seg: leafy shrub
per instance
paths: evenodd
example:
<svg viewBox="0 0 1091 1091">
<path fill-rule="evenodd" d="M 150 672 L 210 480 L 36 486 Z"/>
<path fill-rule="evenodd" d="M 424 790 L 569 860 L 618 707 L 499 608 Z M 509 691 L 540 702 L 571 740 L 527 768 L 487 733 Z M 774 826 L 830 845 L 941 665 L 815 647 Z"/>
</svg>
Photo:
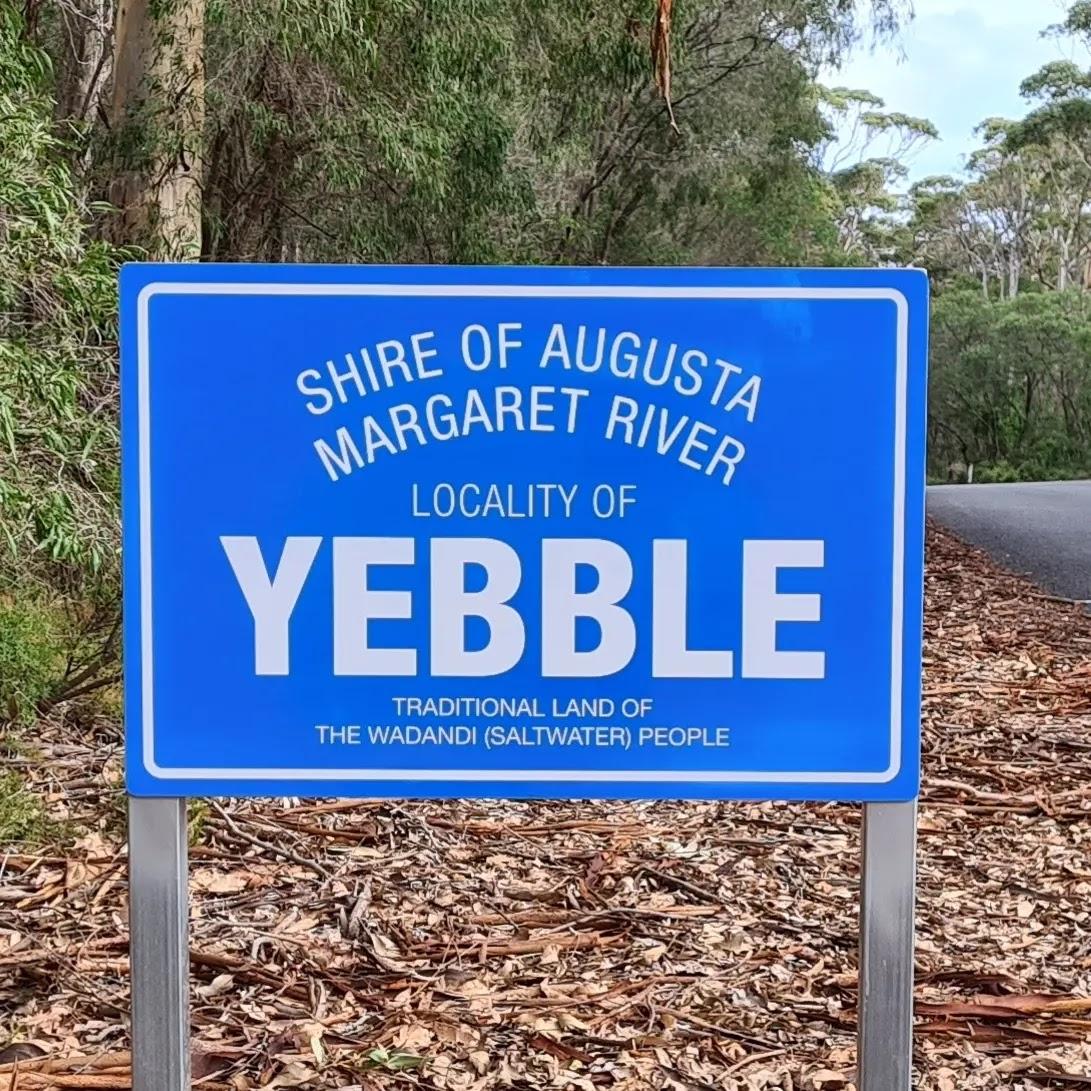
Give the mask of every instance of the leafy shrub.
<svg viewBox="0 0 1091 1091">
<path fill-rule="evenodd" d="M 53 127 L 48 57 L 25 40 L 21 18 L 11 6 L 0 9 L 0 600 L 5 604 L 0 622 L 0 718 L 10 714 L 9 703 L 22 716 L 49 693 L 61 693 L 66 679 L 86 687 L 94 675 L 112 671 L 117 652 L 113 619 L 118 609 L 118 445 L 115 310 L 116 249 L 90 238 L 87 227 L 92 213 L 64 157 L 64 145 Z M 108 636 L 113 644 L 104 656 L 103 641 Z M 55 642 L 63 636 L 68 645 L 62 651 Z"/>
<path fill-rule="evenodd" d="M 32 719 L 39 706 L 47 699 L 59 677 L 63 674 L 65 663 L 63 634 L 58 631 L 58 612 L 54 609 L 22 601 L 0 602 L 0 717 L 17 722 L 26 722 Z"/>
<path fill-rule="evenodd" d="M 975 466 L 975 482 L 983 484 L 992 483 L 1011 483 L 1026 479 L 1020 472 L 1008 462 L 1001 460 L 994 463 L 985 463 Z"/>
</svg>

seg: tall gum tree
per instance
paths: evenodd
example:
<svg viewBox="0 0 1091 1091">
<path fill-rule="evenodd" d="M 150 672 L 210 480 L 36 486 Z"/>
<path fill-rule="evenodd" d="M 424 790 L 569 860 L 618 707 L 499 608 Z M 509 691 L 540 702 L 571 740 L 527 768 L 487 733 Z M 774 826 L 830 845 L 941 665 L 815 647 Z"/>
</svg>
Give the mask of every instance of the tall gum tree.
<svg viewBox="0 0 1091 1091">
<path fill-rule="evenodd" d="M 110 187 L 110 200 L 119 210 L 115 226 L 119 241 L 140 243 L 155 258 L 174 260 L 199 257 L 201 249 L 202 142 L 204 119 L 204 42 L 205 0 L 121 0 L 116 10 L 112 118 L 117 170 Z"/>
</svg>

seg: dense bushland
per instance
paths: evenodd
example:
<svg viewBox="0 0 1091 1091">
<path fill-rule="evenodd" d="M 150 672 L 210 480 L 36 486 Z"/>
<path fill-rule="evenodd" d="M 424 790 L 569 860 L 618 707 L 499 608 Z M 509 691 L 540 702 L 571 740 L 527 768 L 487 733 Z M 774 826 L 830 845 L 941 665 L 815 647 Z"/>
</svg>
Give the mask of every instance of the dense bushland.
<svg viewBox="0 0 1091 1091">
<path fill-rule="evenodd" d="M 574 0 L 174 0 L 116 8 L 114 0 L 0 0 L 0 719 L 29 721 L 61 700 L 117 702 L 119 595 L 115 274 L 125 255 L 212 260 L 590 263 L 919 264 L 930 270 L 936 288 L 930 468 L 934 477 L 1046 477 L 1090 472 L 1091 422 L 1091 74 L 1071 63 L 1052 65 L 1025 81 L 1028 115 L 1016 121 L 989 120 L 964 178 L 930 178 L 905 190 L 907 156 L 937 133 L 927 121 L 888 110 L 867 91 L 824 87 L 818 77 L 849 50 L 896 33 L 909 5 L 894 0 L 678 0 L 669 27 L 656 0 L 629 0 L 590 7 Z M 1091 34 L 1091 2 L 1080 0 L 1057 32 L 1080 42 Z"/>
</svg>

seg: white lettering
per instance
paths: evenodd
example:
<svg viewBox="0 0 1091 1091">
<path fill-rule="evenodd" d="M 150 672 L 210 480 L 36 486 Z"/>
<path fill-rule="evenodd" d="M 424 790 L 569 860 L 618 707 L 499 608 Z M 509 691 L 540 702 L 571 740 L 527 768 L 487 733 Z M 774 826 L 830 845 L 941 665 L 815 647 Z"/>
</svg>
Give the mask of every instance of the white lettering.
<svg viewBox="0 0 1091 1091">
<path fill-rule="evenodd" d="M 652 673 L 653 677 L 696 678 L 731 678 L 733 673 L 733 654 L 730 650 L 718 651 L 692 650 L 687 647 L 688 580 L 687 575 L 687 541 L 668 539 L 653 542 Z"/>
<path fill-rule="evenodd" d="M 525 645 L 525 630 L 521 616 L 508 603 L 518 589 L 522 574 L 518 554 L 506 543 L 490 538 L 437 538 L 431 542 L 431 675 L 443 677 L 481 677 L 499 675 L 511 669 L 522 657 Z M 489 640 L 484 648 L 470 652 L 466 647 L 466 619 L 470 617 L 482 618 L 489 627 Z M 466 591 L 466 569 L 469 564 L 481 565 L 486 571 L 486 584 L 480 591 Z"/>
<path fill-rule="evenodd" d="M 601 677 L 621 671 L 632 659 L 636 646 L 635 626 L 631 614 L 618 604 L 631 589 L 633 569 L 629 554 L 617 543 L 603 539 L 544 539 L 542 543 L 542 674 L 547 677 Z M 581 617 L 593 619 L 601 630 L 598 646 L 588 651 L 576 650 L 576 620 Z M 596 569 L 598 582 L 593 590 L 582 593 L 576 591 L 576 572 L 582 564 Z"/>
<path fill-rule="evenodd" d="M 787 594 L 777 592 L 777 574 L 780 568 L 821 568 L 824 564 L 824 542 L 820 540 L 748 540 L 743 543 L 743 676 L 749 678 L 820 679 L 825 677 L 825 653 L 818 651 L 779 651 L 776 646 L 777 622 L 818 622 L 821 615 L 821 597 L 817 594 Z"/>
<path fill-rule="evenodd" d="M 417 651 L 409 648 L 372 648 L 369 644 L 368 624 L 373 619 L 409 619 L 412 615 L 411 592 L 396 590 L 375 590 L 368 587 L 368 569 L 375 565 L 410 565 L 414 563 L 415 544 L 413 538 L 337 537 L 333 539 L 334 631 L 334 673 L 338 675 L 361 676 L 386 676 L 415 675 L 417 668 Z"/>
<path fill-rule="evenodd" d="M 287 537 L 275 575 L 271 581 L 256 537 L 222 536 L 220 541 L 254 620 L 255 675 L 287 675 L 289 671 L 289 624 L 292 613 L 322 541 L 321 537 Z"/>
</svg>

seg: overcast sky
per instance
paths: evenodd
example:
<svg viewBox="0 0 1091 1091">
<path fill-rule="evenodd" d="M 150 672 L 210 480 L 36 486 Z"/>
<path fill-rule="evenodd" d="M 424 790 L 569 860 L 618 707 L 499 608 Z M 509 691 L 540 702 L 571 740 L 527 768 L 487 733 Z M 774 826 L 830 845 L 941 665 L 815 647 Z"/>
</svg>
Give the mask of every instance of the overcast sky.
<svg viewBox="0 0 1091 1091">
<path fill-rule="evenodd" d="M 1086 54 L 1078 47 L 1039 36 L 1044 27 L 1061 21 L 1068 5 L 1061 0 L 915 0 L 916 17 L 893 47 L 870 52 L 862 46 L 839 72 L 825 75 L 825 83 L 869 89 L 885 100 L 887 108 L 930 119 L 938 127 L 941 139 L 918 151 L 911 166 L 912 177 L 958 172 L 967 153 L 978 146 L 972 131 L 982 119 L 992 116 L 1020 117 L 1028 108 L 1018 93 L 1021 81 L 1049 60 L 1067 56 L 1087 64 Z"/>
</svg>

